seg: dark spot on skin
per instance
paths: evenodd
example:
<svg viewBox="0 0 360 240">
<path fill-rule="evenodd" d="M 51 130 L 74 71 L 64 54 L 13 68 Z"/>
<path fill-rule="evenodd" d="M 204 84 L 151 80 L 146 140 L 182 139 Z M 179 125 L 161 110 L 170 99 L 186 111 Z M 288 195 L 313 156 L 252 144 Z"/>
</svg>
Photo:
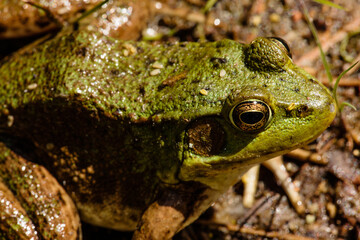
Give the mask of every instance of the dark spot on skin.
<svg viewBox="0 0 360 240">
<path fill-rule="evenodd" d="M 299 106 L 296 110 L 296 116 L 299 117 L 305 117 L 311 114 L 312 110 L 306 105 L 303 105 Z"/>
<path fill-rule="evenodd" d="M 293 90 L 298 93 L 299 91 L 300 93 L 300 89 L 297 87 Z"/>
<path fill-rule="evenodd" d="M 87 48 L 86 47 L 82 47 L 76 50 L 76 55 L 79 56 L 85 57 L 85 56 L 87 52 Z"/>
<path fill-rule="evenodd" d="M 67 205 L 65 201 L 62 196 L 61 192 L 59 191 L 57 191 L 56 194 L 57 198 L 61 204 L 62 205 L 66 206 Z M 44 174 L 43 177 L 45 178 Z"/>
<path fill-rule="evenodd" d="M 309 81 L 313 83 L 317 82 L 313 79 L 311 78 L 310 78 Z"/>
<path fill-rule="evenodd" d="M 218 58 L 214 57 L 210 59 L 210 62 L 214 64 L 212 65 L 217 68 L 221 66 L 221 65 L 226 63 L 229 61 L 225 58 Z"/>
<path fill-rule="evenodd" d="M 48 19 L 46 18 L 41 18 L 36 21 L 35 22 L 35 23 L 38 27 L 43 28 L 49 25 L 50 23 Z"/>
<path fill-rule="evenodd" d="M 137 222 L 138 220 L 138 216 L 133 214 L 130 214 L 129 219 L 133 221 L 133 222 Z"/>
<path fill-rule="evenodd" d="M 146 58 L 148 59 L 144 59 L 146 60 L 144 61 L 146 65 L 150 65 L 155 62 L 155 60 L 151 58 Z"/>
<path fill-rule="evenodd" d="M 218 48 L 227 47 L 227 43 L 226 43 L 222 41 L 217 41 L 215 47 Z"/>
<path fill-rule="evenodd" d="M 175 64 L 176 62 L 177 64 L 177 59 L 175 58 L 169 58 L 168 60 L 168 64 L 171 66 Z"/>
<path fill-rule="evenodd" d="M 86 10 L 86 8 L 82 8 L 78 9 L 77 13 L 84 13 Z"/>
<path fill-rule="evenodd" d="M 110 72 L 112 75 L 117 76 L 120 74 L 120 71 L 116 69 L 111 69 Z"/>
<path fill-rule="evenodd" d="M 282 78 L 279 78 L 280 81 L 284 82 L 286 81 Z"/>
<path fill-rule="evenodd" d="M 262 87 L 266 88 L 267 86 L 267 84 L 263 84 Z"/>
<path fill-rule="evenodd" d="M 138 53 L 143 53 L 144 51 L 145 50 L 141 47 L 138 47 L 136 48 Z"/>
<path fill-rule="evenodd" d="M 191 123 L 187 131 L 188 140 L 192 150 L 197 154 L 204 156 L 210 156 L 218 154 L 223 148 L 225 143 L 225 133 L 223 129 L 219 123 L 215 120 L 211 118 L 202 118 Z"/>
<path fill-rule="evenodd" d="M 27 17 L 21 17 L 23 18 L 19 18 L 19 21 L 22 23 L 20 24 L 26 25 L 29 20 L 29 18 Z"/>
<path fill-rule="evenodd" d="M 307 110 L 309 109 L 307 105 L 305 105 L 301 106 L 298 110 L 298 111 L 303 112 L 309 111 Z"/>
<path fill-rule="evenodd" d="M 225 58 L 218 58 L 214 57 L 209 60 L 213 63 L 224 64 L 228 62 L 229 61 Z"/>
<path fill-rule="evenodd" d="M 20 28 L 16 26 L 15 27 L 11 27 L 8 29 L 12 29 L 10 30 L 15 32 L 20 30 Z"/>
<path fill-rule="evenodd" d="M 139 92 L 143 97 L 145 95 L 145 91 L 144 86 L 140 86 L 139 88 Z"/>
</svg>

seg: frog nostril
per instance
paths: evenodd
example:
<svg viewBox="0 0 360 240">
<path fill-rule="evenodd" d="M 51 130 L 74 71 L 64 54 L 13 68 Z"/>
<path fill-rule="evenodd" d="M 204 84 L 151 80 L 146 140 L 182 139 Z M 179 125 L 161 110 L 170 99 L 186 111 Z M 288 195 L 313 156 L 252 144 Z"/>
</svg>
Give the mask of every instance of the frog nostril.
<svg viewBox="0 0 360 240">
<path fill-rule="evenodd" d="M 299 117 L 301 117 L 302 118 L 307 116 L 311 114 L 312 112 L 311 108 L 310 108 L 306 105 L 301 105 L 297 108 L 296 112 L 296 116 Z"/>
<path fill-rule="evenodd" d="M 300 106 L 301 107 L 297 110 L 300 112 L 305 112 L 309 110 L 309 107 L 307 105 L 304 105 Z"/>
</svg>

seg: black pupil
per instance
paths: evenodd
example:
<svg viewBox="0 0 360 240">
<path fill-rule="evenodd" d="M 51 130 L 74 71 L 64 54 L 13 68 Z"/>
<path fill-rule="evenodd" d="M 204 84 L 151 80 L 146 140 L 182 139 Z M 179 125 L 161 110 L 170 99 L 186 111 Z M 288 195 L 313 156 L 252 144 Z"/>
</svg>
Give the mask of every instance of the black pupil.
<svg viewBox="0 0 360 240">
<path fill-rule="evenodd" d="M 247 124 L 255 124 L 262 120 L 264 116 L 265 115 L 261 112 L 253 111 L 255 112 L 245 112 L 240 115 L 240 117 L 241 121 Z"/>
</svg>

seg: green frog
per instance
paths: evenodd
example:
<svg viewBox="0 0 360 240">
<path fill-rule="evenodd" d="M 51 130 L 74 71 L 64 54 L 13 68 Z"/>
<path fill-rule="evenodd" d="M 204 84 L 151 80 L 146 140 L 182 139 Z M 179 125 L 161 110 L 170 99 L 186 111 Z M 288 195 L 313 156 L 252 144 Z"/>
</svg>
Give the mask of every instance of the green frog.
<svg viewBox="0 0 360 240">
<path fill-rule="evenodd" d="M 77 31 L 60 35 L 33 48 L 17 53 L 1 62 L 0 69 L 0 215 L 0 239 L 81 239 L 80 219 L 95 225 L 118 230 L 135 231 L 133 239 L 168 239 L 193 221 L 252 166 L 301 146 L 313 140 L 329 126 L 336 114 L 335 102 L 327 88 L 292 62 L 289 48 L 281 39 L 260 37 L 247 44 L 229 40 L 201 43 L 171 43 L 158 45 L 145 42 L 121 41 L 90 31 Z"/>
</svg>

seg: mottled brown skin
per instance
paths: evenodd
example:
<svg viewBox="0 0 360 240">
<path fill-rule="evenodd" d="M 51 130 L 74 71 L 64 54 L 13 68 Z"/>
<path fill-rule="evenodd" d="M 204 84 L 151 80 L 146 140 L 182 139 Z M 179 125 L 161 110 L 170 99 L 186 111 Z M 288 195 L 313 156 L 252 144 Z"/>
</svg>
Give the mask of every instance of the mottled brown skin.
<svg viewBox="0 0 360 240">
<path fill-rule="evenodd" d="M 81 239 L 81 230 L 80 219 L 75 205 L 63 188 L 57 181 L 45 168 L 27 160 L 9 149 L 4 143 L 0 142 L 0 150 L 2 154 L 0 156 L 0 219 L 0 239 L 59 239 L 70 240 Z M 11 145 L 10 140 L 6 141 Z"/>
</svg>

